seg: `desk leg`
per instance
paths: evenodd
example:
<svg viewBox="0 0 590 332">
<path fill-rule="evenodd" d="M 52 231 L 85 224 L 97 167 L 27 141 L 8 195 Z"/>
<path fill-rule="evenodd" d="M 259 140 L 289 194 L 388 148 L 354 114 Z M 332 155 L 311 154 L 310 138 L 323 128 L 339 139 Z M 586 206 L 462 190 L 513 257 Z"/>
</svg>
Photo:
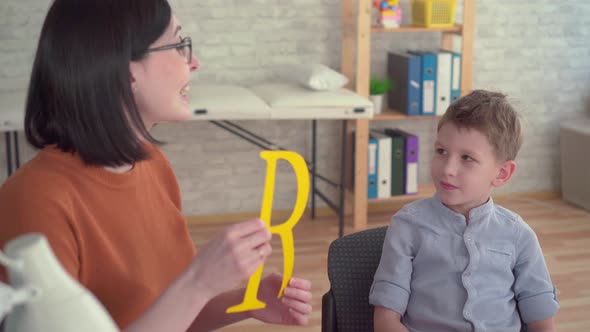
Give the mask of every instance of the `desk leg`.
<svg viewBox="0 0 590 332">
<path fill-rule="evenodd" d="M 18 139 L 18 131 L 13 131 L 11 132 L 5 132 L 5 139 L 6 157 L 7 175 L 10 176 L 20 165 L 20 159 Z M 13 158 L 13 145 L 14 147 L 14 161 Z"/>
<path fill-rule="evenodd" d="M 14 144 L 15 152 L 15 169 L 20 167 L 20 161 L 19 148 L 18 137 L 18 133 L 19 132 L 15 131 L 13 133 Z"/>
<path fill-rule="evenodd" d="M 341 155 L 341 168 L 340 187 L 339 218 L 339 237 L 343 237 L 344 227 L 345 208 L 346 178 L 346 168 L 347 136 L 347 120 L 342 120 L 342 132 Z"/>
<path fill-rule="evenodd" d="M 8 175 L 9 176 L 11 175 L 13 171 L 12 166 L 13 166 L 12 159 L 12 153 L 11 149 L 12 145 L 11 140 L 11 132 L 5 132 L 5 141 L 7 169 Z"/>
<path fill-rule="evenodd" d="M 312 220 L 315 219 L 316 205 L 316 199 L 315 201 L 316 195 L 316 172 L 317 168 L 316 163 L 317 163 L 316 156 L 316 142 L 317 124 L 317 120 L 312 120 L 312 171 L 311 186 L 312 190 L 311 205 L 311 216 Z"/>
</svg>

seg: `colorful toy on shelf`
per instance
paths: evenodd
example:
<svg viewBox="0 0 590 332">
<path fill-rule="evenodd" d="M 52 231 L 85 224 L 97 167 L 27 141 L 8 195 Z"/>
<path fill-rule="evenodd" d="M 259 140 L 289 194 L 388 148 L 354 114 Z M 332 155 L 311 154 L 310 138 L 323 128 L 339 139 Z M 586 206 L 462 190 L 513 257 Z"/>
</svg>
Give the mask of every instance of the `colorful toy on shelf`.
<svg viewBox="0 0 590 332">
<path fill-rule="evenodd" d="M 381 25 L 386 28 L 396 28 L 400 26 L 402 18 L 402 11 L 399 5 L 399 0 L 382 0 L 380 1 L 374 1 L 373 6 L 378 9 L 379 13 L 379 17 L 377 23 Z"/>
</svg>

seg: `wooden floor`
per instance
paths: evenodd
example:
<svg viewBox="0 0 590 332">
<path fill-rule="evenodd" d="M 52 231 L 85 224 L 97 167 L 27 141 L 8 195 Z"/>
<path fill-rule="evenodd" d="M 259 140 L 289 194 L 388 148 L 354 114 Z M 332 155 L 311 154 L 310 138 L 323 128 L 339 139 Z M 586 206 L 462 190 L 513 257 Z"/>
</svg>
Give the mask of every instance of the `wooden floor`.
<svg viewBox="0 0 590 332">
<path fill-rule="evenodd" d="M 572 206 L 558 199 L 545 198 L 501 197 L 496 202 L 520 214 L 536 232 L 542 246 L 553 281 L 557 286 L 561 308 L 556 318 L 558 331 L 565 332 L 590 331 L 590 213 Z M 294 274 L 313 280 L 313 311 L 309 325 L 305 327 L 280 328 L 281 331 L 321 331 L 321 297 L 329 288 L 326 271 L 327 250 L 331 241 L 337 238 L 337 220 L 333 217 L 313 220 L 302 219 L 295 229 L 295 246 L 296 252 Z M 208 224 L 188 222 L 191 234 L 197 246 L 201 245 L 225 225 L 219 223 Z M 226 328 L 221 331 L 244 332 L 254 332 L 277 331 L 280 327 L 249 320 Z M 265 272 L 282 270 L 280 241 L 273 239 L 273 254 L 265 266 Z M 388 224 L 392 212 L 384 214 L 374 214 L 369 217 L 369 227 L 376 227 Z M 353 232 L 347 228 L 346 233 Z"/>
</svg>

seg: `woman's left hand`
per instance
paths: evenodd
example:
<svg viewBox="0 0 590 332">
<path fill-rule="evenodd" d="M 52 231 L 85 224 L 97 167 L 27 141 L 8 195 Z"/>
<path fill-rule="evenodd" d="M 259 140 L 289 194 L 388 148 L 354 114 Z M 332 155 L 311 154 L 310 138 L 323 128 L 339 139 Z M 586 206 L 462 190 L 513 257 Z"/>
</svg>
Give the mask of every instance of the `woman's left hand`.
<svg viewBox="0 0 590 332">
<path fill-rule="evenodd" d="M 309 320 L 309 315 L 312 311 L 312 307 L 310 303 L 312 298 L 311 287 L 311 281 L 293 277 L 285 289 L 282 299 L 277 297 L 282 281 L 282 276 L 278 274 L 274 273 L 262 279 L 259 288 L 259 299 L 267 304 L 264 309 L 253 310 L 249 312 L 250 317 L 269 323 L 289 325 L 307 325 Z"/>
</svg>

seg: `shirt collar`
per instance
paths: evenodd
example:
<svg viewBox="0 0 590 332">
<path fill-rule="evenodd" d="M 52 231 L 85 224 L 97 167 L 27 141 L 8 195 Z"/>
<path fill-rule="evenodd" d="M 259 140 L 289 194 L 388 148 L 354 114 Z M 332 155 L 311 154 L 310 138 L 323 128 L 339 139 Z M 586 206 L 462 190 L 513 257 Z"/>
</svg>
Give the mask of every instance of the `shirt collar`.
<svg viewBox="0 0 590 332">
<path fill-rule="evenodd" d="M 488 201 L 480 206 L 477 207 L 470 210 L 469 214 L 469 218 L 470 222 L 490 214 L 494 208 L 494 202 L 492 198 L 493 197 L 489 197 Z M 436 192 L 433 197 L 435 203 L 439 209 L 449 217 L 454 219 L 461 218 L 464 222 L 464 216 L 452 210 L 443 204 L 439 196 Z"/>
<path fill-rule="evenodd" d="M 480 217 L 485 216 L 491 213 L 494 207 L 494 203 L 492 197 L 489 197 L 488 201 L 482 205 L 472 209 L 469 213 L 469 217 L 471 221 L 472 219 Z"/>
</svg>

